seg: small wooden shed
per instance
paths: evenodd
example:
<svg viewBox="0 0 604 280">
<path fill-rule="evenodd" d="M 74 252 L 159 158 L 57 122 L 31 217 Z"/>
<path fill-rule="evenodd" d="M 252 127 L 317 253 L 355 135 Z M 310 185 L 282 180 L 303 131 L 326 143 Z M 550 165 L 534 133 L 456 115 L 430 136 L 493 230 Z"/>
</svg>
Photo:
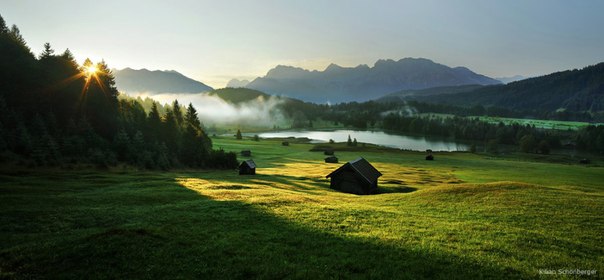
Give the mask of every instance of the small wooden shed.
<svg viewBox="0 0 604 280">
<path fill-rule="evenodd" d="M 338 190 L 343 192 L 355 194 L 364 195 L 375 193 L 377 191 L 378 183 L 378 178 L 383 175 L 366 160 L 361 157 L 345 164 L 326 176 L 326 178 L 331 178 L 330 188 Z"/>
<path fill-rule="evenodd" d="M 242 162 L 239 166 L 239 175 L 255 175 L 256 166 L 255 162 L 251 159 L 250 160 L 246 160 Z"/>
<path fill-rule="evenodd" d="M 249 157 L 251 156 L 251 151 L 249 150 L 242 150 L 241 153 L 242 156 Z"/>
<path fill-rule="evenodd" d="M 338 163 L 338 158 L 335 156 L 329 156 L 324 159 L 325 163 Z"/>
<path fill-rule="evenodd" d="M 431 149 L 427 149 L 426 152 L 427 152 L 427 156 L 424 158 L 427 160 L 434 160 L 434 155 L 433 157 L 432 151 Z"/>
</svg>

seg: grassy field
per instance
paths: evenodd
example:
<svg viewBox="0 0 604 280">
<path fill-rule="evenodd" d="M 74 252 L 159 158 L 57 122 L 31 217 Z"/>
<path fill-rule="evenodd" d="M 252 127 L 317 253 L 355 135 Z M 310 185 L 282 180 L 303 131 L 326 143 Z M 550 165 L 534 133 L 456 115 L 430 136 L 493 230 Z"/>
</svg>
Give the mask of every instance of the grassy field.
<svg viewBox="0 0 604 280">
<path fill-rule="evenodd" d="M 385 150 L 371 147 L 366 150 L 335 152 L 342 163 L 363 155 L 384 174 L 380 179 L 381 194 L 358 196 L 331 191 L 325 176 L 340 165 L 323 163 L 323 153 L 308 151 L 313 145 L 294 143 L 284 148 L 277 139 L 256 141 L 213 138 L 214 146 L 234 151 L 249 149 L 259 167 L 257 176 L 240 176 L 234 171 L 203 171 L 153 172 L 115 169 L 110 171 L 22 169 L 3 167 L 0 179 L 0 278 L 216 278 L 365 278 L 382 279 L 557 278 L 565 275 L 539 275 L 539 269 L 570 269 L 597 270 L 595 277 L 602 278 L 604 266 L 604 167 L 496 158 L 465 153 L 435 153 L 435 161 L 424 161 L 422 153 Z"/>
<path fill-rule="evenodd" d="M 498 117 L 480 116 L 479 119 L 486 122 L 493 123 L 497 123 L 502 122 L 507 125 L 515 123 L 522 125 L 529 125 L 534 126 L 538 128 L 548 129 L 565 130 L 576 130 L 587 126 L 591 124 L 594 125 L 594 124 L 586 122 L 566 121 L 546 120 L 534 119 L 530 119 L 508 118 Z M 595 123 L 598 125 L 604 125 L 604 124 L 600 123 Z M 476 116 L 473 116 L 469 118 L 476 118 Z"/>
</svg>

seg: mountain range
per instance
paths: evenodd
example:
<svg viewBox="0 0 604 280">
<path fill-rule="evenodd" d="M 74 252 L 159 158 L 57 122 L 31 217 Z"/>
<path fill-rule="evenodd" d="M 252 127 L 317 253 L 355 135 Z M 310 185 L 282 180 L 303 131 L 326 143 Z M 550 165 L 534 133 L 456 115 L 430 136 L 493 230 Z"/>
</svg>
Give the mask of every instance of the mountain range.
<svg viewBox="0 0 604 280">
<path fill-rule="evenodd" d="M 152 71 L 145 69 L 136 70 L 130 68 L 126 68 L 121 70 L 112 70 L 115 77 L 116 85 L 120 92 L 131 93 L 146 93 L 150 94 L 167 93 L 194 93 L 207 92 L 214 89 L 201 82 L 189 78 L 178 72 L 172 70 L 168 71 L 162 71 L 158 70 Z"/>
<path fill-rule="evenodd" d="M 247 88 L 258 90 L 274 95 L 280 95 L 317 103 L 358 101 L 360 102 L 374 99 L 393 92 L 403 90 L 416 90 L 437 87 L 475 84 L 480 85 L 490 85 L 501 84 L 501 82 L 486 76 L 478 74 L 464 67 L 457 67 L 453 68 L 422 58 L 405 58 L 397 61 L 391 60 L 379 60 L 371 67 L 364 65 L 353 67 L 343 67 L 332 63 L 323 71 L 311 71 L 296 67 L 279 65 L 269 71 L 264 77 L 260 77 L 247 84 Z"/>
<path fill-rule="evenodd" d="M 604 63 L 573 70 L 562 71 L 539 77 L 525 79 L 502 85 L 499 81 L 475 73 L 463 67 L 452 68 L 424 59 L 414 59 L 406 58 L 398 61 L 388 60 L 380 60 L 372 67 L 362 65 L 352 68 L 343 67 L 332 64 L 323 71 L 310 71 L 289 66 L 278 66 L 270 70 L 265 77 L 258 78 L 246 85 L 246 80 L 229 83 L 233 87 L 244 87 L 258 91 L 227 90 L 213 92 L 220 97 L 236 101 L 240 99 L 256 98 L 260 95 L 268 94 L 319 103 L 375 100 L 381 102 L 403 102 L 414 100 L 423 102 L 465 106 L 481 105 L 486 107 L 492 106 L 516 110 L 527 110 L 583 112 L 604 112 Z M 121 70 L 114 70 L 117 86 L 120 91 L 128 93 L 144 92 L 151 93 L 189 93 L 210 92 L 212 88 L 202 83 L 189 78 L 175 71 L 150 71 L 145 69 L 137 70 L 128 68 Z"/>
</svg>

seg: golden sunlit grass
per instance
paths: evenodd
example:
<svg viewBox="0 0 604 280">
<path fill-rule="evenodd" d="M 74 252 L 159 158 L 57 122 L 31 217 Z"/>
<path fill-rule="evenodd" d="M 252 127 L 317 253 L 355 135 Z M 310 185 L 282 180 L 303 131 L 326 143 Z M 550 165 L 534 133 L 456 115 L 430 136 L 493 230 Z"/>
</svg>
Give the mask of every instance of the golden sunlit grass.
<svg viewBox="0 0 604 280">
<path fill-rule="evenodd" d="M 405 250 L 429 251 L 451 256 L 453 260 L 463 260 L 488 266 L 493 265 L 507 271 L 495 276 L 503 279 L 510 276 L 537 277 L 539 267 L 553 267 L 569 265 L 601 268 L 596 260 L 600 258 L 596 244 L 603 240 L 594 228 L 602 228 L 604 221 L 593 216 L 595 209 L 602 209 L 602 190 L 588 193 L 568 190 L 553 179 L 551 187 L 533 183 L 544 178 L 535 178 L 529 173 L 519 173 L 512 178 L 518 181 L 491 181 L 485 184 L 464 182 L 455 174 L 460 173 L 469 181 L 484 181 L 481 177 L 468 177 L 465 171 L 475 164 L 481 167 L 481 171 L 492 176 L 501 168 L 524 170 L 529 166 L 534 170 L 580 170 L 582 174 L 585 168 L 545 164 L 491 161 L 467 154 L 437 154 L 437 162 L 415 161 L 414 157 L 423 158 L 421 153 L 373 152 L 363 154 L 384 174 L 379 180 L 381 188 L 389 191 L 380 195 L 360 196 L 341 193 L 329 189 L 329 182 L 324 176 L 342 164 L 326 164 L 321 161 L 322 154 L 302 151 L 311 145 L 299 145 L 287 149 L 270 143 L 263 144 L 218 139 L 215 143 L 237 150 L 253 146 L 254 159 L 259 165 L 257 176 L 240 176 L 233 172 L 201 173 L 198 178 L 180 178 L 178 183 L 216 201 L 238 201 L 307 229 L 349 239 L 360 238 L 372 243 Z M 341 158 L 354 159 L 358 153 L 336 152 Z M 594 176 L 598 171 L 588 169 L 584 171 Z M 438 269 L 441 264 L 431 264 L 429 269 Z M 274 158 L 275 153 L 282 153 L 281 161 Z M 582 219 L 585 224 L 576 224 L 575 219 Z M 572 171 L 565 171 L 564 175 L 572 177 Z M 589 179 L 580 185 L 589 186 Z M 394 267 L 402 264 L 392 263 Z M 414 262 L 408 259 L 404 263 Z"/>
</svg>

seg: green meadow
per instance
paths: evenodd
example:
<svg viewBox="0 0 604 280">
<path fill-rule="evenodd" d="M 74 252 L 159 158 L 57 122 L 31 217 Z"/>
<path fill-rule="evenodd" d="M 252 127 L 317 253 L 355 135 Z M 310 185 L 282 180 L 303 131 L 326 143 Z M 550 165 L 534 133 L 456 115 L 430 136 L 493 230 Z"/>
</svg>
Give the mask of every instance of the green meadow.
<svg viewBox="0 0 604 280">
<path fill-rule="evenodd" d="M 604 170 L 597 160 L 591 165 L 546 162 L 538 159 L 497 157 L 466 153 L 435 153 L 435 161 L 425 161 L 423 153 L 399 151 L 370 146 L 342 151 L 343 145 L 335 145 L 340 164 L 323 163 L 323 152 L 311 152 L 312 144 L 291 142 L 286 148 L 279 140 L 239 140 L 218 137 L 213 139 L 214 147 L 232 151 L 250 149 L 258 167 L 256 176 L 239 176 L 236 171 L 138 171 L 124 166 L 109 170 L 79 169 L 32 169 L 4 166 L 0 174 L 0 278 L 14 279 L 45 278 L 93 279 L 98 278 L 195 278 L 210 279 L 287 278 L 458 279 L 481 278 L 503 279 L 516 278 L 566 278 L 574 275 L 539 275 L 540 270 L 576 269 L 597 271 L 595 277 L 601 278 L 604 268 Z M 325 176 L 345 162 L 363 156 L 384 174 L 379 180 L 380 194 L 365 197 L 332 191 Z"/>
<path fill-rule="evenodd" d="M 507 125 L 515 123 L 522 125 L 527 125 L 534 126 L 538 128 L 546 129 L 565 130 L 576 130 L 585 127 L 589 125 L 602 125 L 602 123 L 594 123 L 574 121 L 566 121 L 550 120 L 534 119 L 512 118 L 497 117 L 485 116 L 480 116 L 479 119 L 486 122 L 493 123 L 499 123 L 501 122 Z M 475 118 L 474 116 L 470 118 Z"/>
</svg>

